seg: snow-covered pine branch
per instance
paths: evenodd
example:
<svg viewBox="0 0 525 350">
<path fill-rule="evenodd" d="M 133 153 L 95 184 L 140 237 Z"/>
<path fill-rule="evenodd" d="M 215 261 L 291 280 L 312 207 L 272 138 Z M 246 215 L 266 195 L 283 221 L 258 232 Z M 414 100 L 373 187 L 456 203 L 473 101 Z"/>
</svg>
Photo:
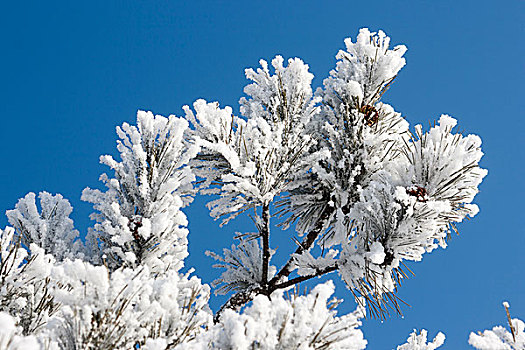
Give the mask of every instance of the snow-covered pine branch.
<svg viewBox="0 0 525 350">
<path fill-rule="evenodd" d="M 28 247 L 33 243 L 44 249 L 45 253 L 54 255 L 55 259 L 60 261 L 66 258 L 75 258 L 80 254 L 84 254 L 82 245 L 79 239 L 79 233 L 74 227 L 73 220 L 68 216 L 72 213 L 72 208 L 68 200 L 63 198 L 60 194 L 53 195 L 45 191 L 38 194 L 41 211 L 37 207 L 35 194 L 31 192 L 19 200 L 15 208 L 6 212 L 10 224 L 15 228 L 23 246 Z"/>
<path fill-rule="evenodd" d="M 197 176 L 203 179 L 202 192 L 209 194 L 218 194 L 219 198 L 212 201 L 208 205 L 214 218 L 225 216 L 223 224 L 246 210 L 260 208 L 260 214 L 256 213 L 254 219 L 261 240 L 262 258 L 260 263 L 262 274 L 259 283 L 251 286 L 246 286 L 245 290 L 258 288 L 269 293 L 269 268 L 271 256 L 271 248 L 269 244 L 271 210 L 270 205 L 276 197 L 284 192 L 295 174 L 307 172 L 312 161 L 321 155 L 310 150 L 314 142 L 312 137 L 306 131 L 313 117 L 319 110 L 317 104 L 319 99 L 313 97 L 311 86 L 312 74 L 308 72 L 308 67 L 299 59 L 290 59 L 285 68 L 283 58 L 278 56 L 272 60 L 273 72 L 271 72 L 266 61 L 260 60 L 261 67 L 255 71 L 251 69 L 246 69 L 246 77 L 254 82 L 245 87 L 245 92 L 248 97 L 240 100 L 242 117 L 233 116 L 230 106 L 222 109 L 215 103 L 208 103 L 200 99 L 194 105 L 194 111 L 185 106 L 186 117 L 194 127 L 194 141 L 201 147 L 201 151 L 192 164 Z M 236 285 L 246 285 L 250 281 L 228 280 L 223 279 L 222 283 Z M 232 277 L 236 274 L 228 274 Z"/>
<path fill-rule="evenodd" d="M 212 257 L 218 261 L 213 267 L 225 269 L 220 278 L 215 281 L 212 285 L 216 287 L 220 286 L 216 291 L 217 294 L 226 294 L 231 291 L 240 292 L 250 292 L 254 289 L 263 284 L 263 274 L 261 262 L 263 260 L 261 247 L 255 238 L 250 240 L 243 240 L 237 245 L 232 245 L 230 249 L 223 249 L 223 257 L 207 250 L 206 254 Z M 276 271 L 275 265 L 269 267 L 268 277 L 272 278 Z"/>
<path fill-rule="evenodd" d="M 78 346 L 84 349 L 127 349 L 143 345 L 149 340 L 160 340 L 171 347 L 192 339 L 210 323 L 212 315 L 207 304 L 209 297 L 209 287 L 201 284 L 199 279 L 170 270 L 159 276 L 154 276 L 146 265 L 135 269 L 121 268 L 111 272 L 104 266 L 94 266 L 81 260 L 69 261 L 54 267 L 52 272 L 53 280 L 62 285 L 67 285 L 68 289 L 57 289 L 54 294 L 55 299 L 62 304 L 60 311 L 50 322 L 46 335 L 62 349 L 72 349 Z"/>
<path fill-rule="evenodd" d="M 336 67 L 313 96 L 311 86 L 312 75 L 301 60 L 290 59 L 286 68 L 280 55 L 272 61 L 273 75 L 264 60 L 257 71 L 248 68 L 245 75 L 253 82 L 244 89 L 248 97 L 240 100 L 242 117 L 234 116 L 231 108 L 199 100 L 194 105 L 194 111 L 185 106 L 186 118 L 192 123 L 191 139 L 202 149 L 191 165 L 201 182 L 201 192 L 220 196 L 209 204 L 213 218 L 226 217 L 223 223 L 251 208 L 262 207 L 254 218 L 261 242 L 260 261 L 262 275 L 259 281 L 247 277 L 241 264 L 224 264 L 228 271 L 221 278 L 224 290 L 255 290 L 268 294 L 278 288 L 337 270 L 354 295 L 365 297 L 372 313 L 383 316 L 389 306 L 400 312 L 395 292 L 400 280 L 407 277 L 402 260 L 421 260 L 423 254 L 445 244 L 446 237 L 465 216 L 477 214 L 477 207 L 471 203 L 486 172 L 478 166 L 482 155 L 479 136 L 464 136 L 453 130 L 456 120 L 444 115 L 426 134 L 419 125 L 411 132 L 407 121 L 381 99 L 405 63 L 405 46 L 389 47 L 390 39 L 381 31 L 374 33 L 362 28 L 355 43 L 345 39 L 346 50 L 338 53 Z M 276 200 L 282 225 L 285 229 L 295 222 L 295 229 L 303 238 L 288 260 L 272 278 L 267 275 L 270 262 L 270 204 Z M 248 294 L 235 296 L 232 300 L 248 301 Z M 312 248 L 316 245 L 329 255 L 313 253 Z M 295 269 L 300 277 L 288 278 Z"/>
<path fill-rule="evenodd" d="M 397 347 L 397 350 L 434 350 L 440 347 L 444 344 L 445 340 L 445 336 L 443 333 L 439 332 L 434 339 L 430 342 L 427 341 L 427 336 L 428 332 L 423 328 L 419 333 L 415 330 L 410 335 L 407 340 L 407 342 Z"/>
<path fill-rule="evenodd" d="M 516 318 L 512 319 L 509 310 L 510 306 L 508 302 L 503 302 L 503 305 L 506 311 L 509 330 L 502 326 L 496 326 L 491 329 L 493 330 L 485 330 L 482 332 L 470 333 L 469 340 L 470 345 L 479 350 L 490 350 L 494 349 L 509 350 L 518 350 L 525 349 L 525 322 Z"/>
<path fill-rule="evenodd" d="M 215 103 L 207 103 L 203 100 L 199 100 L 194 103 L 194 112 L 186 105 L 186 117 L 194 127 L 194 138 L 202 150 L 195 162 L 196 175 L 204 180 L 203 193 L 212 194 L 219 194 L 220 198 L 209 203 L 212 217 L 226 216 L 225 222 L 248 209 L 268 204 L 285 189 L 292 173 L 307 171 L 308 166 L 305 157 L 313 139 L 304 131 L 319 108 L 315 106 L 318 99 L 312 97 L 311 81 L 313 77 L 308 68 L 300 59 L 290 59 L 286 68 L 282 57 L 278 56 L 271 61 L 274 72 L 270 72 L 266 61 L 260 60 L 261 68 L 256 70 L 246 69 L 246 77 L 254 82 L 245 87 L 245 93 L 249 96 L 240 100 L 242 117 L 234 116 L 230 107 L 222 109 Z"/>
<path fill-rule="evenodd" d="M 178 350 L 187 349 L 225 349 L 240 350 L 249 349 L 272 350 L 300 349 L 309 350 L 320 349 L 343 350 L 365 349 L 367 343 L 358 327 L 361 325 L 360 319 L 364 316 L 364 309 L 360 307 L 354 312 L 343 316 L 337 316 L 336 308 L 339 301 L 335 299 L 329 299 L 334 291 L 334 284 L 331 281 L 318 285 L 306 295 L 286 294 L 281 290 L 274 292 L 270 298 L 262 295 L 255 297 L 251 306 L 247 307 L 242 314 L 226 309 L 219 322 L 193 341 L 177 347 Z"/>
<path fill-rule="evenodd" d="M 191 339 L 204 330 L 211 321 L 212 314 L 208 306 L 209 287 L 202 284 L 198 278 L 179 272 L 187 253 L 187 221 L 180 208 L 191 201 L 193 175 L 186 165 L 197 152 L 196 147 L 186 142 L 184 136 L 188 123 L 180 118 L 155 116 L 151 113 L 139 112 L 137 127 L 124 124 L 118 132 L 121 139 L 119 146 L 122 162 L 117 162 L 108 156 L 101 159 L 115 171 L 115 178 L 102 177 L 109 189 L 105 192 L 87 189 L 82 198 L 92 201 L 99 212 L 93 215 L 98 221 L 88 240 L 93 256 L 78 254 L 80 241 L 72 241 L 77 235 L 69 218 L 72 207 L 59 195 L 54 196 L 41 192 L 40 213 L 32 193 L 21 199 L 14 210 L 8 212 L 9 221 L 18 229 L 8 228 L 0 230 L 1 244 L 1 260 L 0 310 L 14 315 L 15 331 L 6 336 L 10 342 L 21 340 L 22 335 L 35 334 L 42 349 L 116 349 L 159 345 L 170 348 Z M 146 246 L 135 234 L 149 239 L 150 245 Z M 42 244 L 49 253 L 57 253 L 58 260 L 37 245 Z M 125 259 L 138 252 L 141 259 Z M 130 242 L 125 239 L 130 232 L 134 241 Z M 91 264 L 106 263 L 110 266 Z"/>
<path fill-rule="evenodd" d="M 113 178 L 105 174 L 101 175 L 101 179 L 107 187 L 107 191 L 86 188 L 81 196 L 83 200 L 93 203 L 96 211 L 91 217 L 97 222 L 89 235 L 100 243 L 100 257 L 112 270 L 122 266 L 136 267 L 145 264 L 159 271 L 169 268 L 181 269 L 183 260 L 187 255 L 187 219 L 181 208 L 191 201 L 193 174 L 187 166 L 190 160 L 197 152 L 197 147 L 186 142 L 184 135 L 188 127 L 188 122 L 182 118 L 155 116 L 150 112 L 139 111 L 137 115 L 137 126 L 132 126 L 126 123 L 116 129 L 119 137 L 117 148 L 120 154 L 121 161 L 116 161 L 110 156 L 101 156 L 101 162 L 111 168 L 115 174 Z"/>
<path fill-rule="evenodd" d="M 16 325 L 16 320 L 9 314 L 5 312 L 0 312 L 0 349 L 9 350 L 41 350 L 41 346 L 37 339 L 34 335 L 24 336 L 20 334 L 19 330 Z"/>
<path fill-rule="evenodd" d="M 444 247 L 447 233 L 467 215 L 474 216 L 478 208 L 471 203 L 486 172 L 478 166 L 482 155 L 480 138 L 473 135 L 465 136 L 453 131 L 456 121 L 449 116 L 442 116 L 437 124 L 425 134 L 419 125 L 413 135 L 409 130 L 408 123 L 390 106 L 379 101 L 404 64 L 404 45 L 388 49 L 389 39 L 381 32 L 373 33 L 361 29 L 355 44 L 346 39 L 347 50 L 339 53 L 337 67 L 324 82 L 324 87 L 316 93 L 322 97 L 323 108 L 313 119 L 316 152 L 329 152 L 329 156 L 312 165 L 310 171 L 298 175 L 288 187 L 289 192 L 280 203 L 289 215 L 284 224 L 296 223 L 296 228 L 305 238 L 290 262 L 277 274 L 277 278 L 286 278 L 295 267 L 301 275 L 309 269 L 326 267 L 327 260 L 325 256 L 313 257 L 308 251 L 316 241 L 323 251 L 330 251 L 330 257 L 342 278 L 353 292 L 366 298 L 373 312 L 381 316 L 389 306 L 400 312 L 394 292 L 400 280 L 408 276 L 402 269 L 402 260 L 420 260 L 423 253 L 431 251 L 439 244 Z M 308 260 L 308 269 L 302 264 Z"/>
<path fill-rule="evenodd" d="M 21 334 L 27 335 L 38 331 L 46 325 L 50 316 L 57 312 L 59 305 L 50 293 L 51 287 L 51 270 L 56 261 L 51 254 L 45 254 L 43 249 L 31 242 L 29 251 L 21 245 L 21 237 L 15 234 L 15 230 L 9 226 L 3 230 L 0 229 L 0 312 L 6 312 L 13 316 Z"/>
</svg>

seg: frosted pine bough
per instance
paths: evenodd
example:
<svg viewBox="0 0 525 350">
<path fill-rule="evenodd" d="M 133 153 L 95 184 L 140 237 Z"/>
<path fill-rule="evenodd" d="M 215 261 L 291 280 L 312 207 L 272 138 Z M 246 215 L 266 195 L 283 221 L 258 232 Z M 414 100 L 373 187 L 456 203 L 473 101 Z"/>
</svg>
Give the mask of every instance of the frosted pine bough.
<svg viewBox="0 0 525 350">
<path fill-rule="evenodd" d="M 394 292 L 401 279 L 406 277 L 402 264 L 403 260 L 421 260 L 423 254 L 440 246 L 445 247 L 447 234 L 468 215 L 476 215 L 477 207 L 471 202 L 486 171 L 477 166 L 481 158 L 480 139 L 475 135 L 463 136 L 454 130 L 455 120 L 445 115 L 426 133 L 419 125 L 411 132 L 407 122 L 391 107 L 381 102 L 381 98 L 405 63 L 403 45 L 389 49 L 389 38 L 382 33 L 374 34 L 362 29 L 355 43 L 346 39 L 347 51 L 339 51 L 337 66 L 314 95 L 310 84 L 313 77 L 303 62 L 292 58 L 285 67 L 280 56 L 272 60 L 273 71 L 264 60 L 258 70 L 247 69 L 246 76 L 254 82 L 245 88 L 246 98 L 241 99 L 241 117 L 234 116 L 230 107 L 222 109 L 215 103 L 195 102 L 193 111 L 186 106 L 187 117 L 194 126 L 192 137 L 203 150 L 192 163 L 198 177 L 205 179 L 203 191 L 221 196 L 209 204 L 213 217 L 225 217 L 223 223 L 249 209 L 253 209 L 257 232 L 243 239 L 259 239 L 262 252 L 260 269 L 248 279 L 237 280 L 248 275 L 235 273 L 242 267 L 231 264 L 220 264 L 227 268 L 221 279 L 222 291 L 235 290 L 239 292 L 225 307 L 239 307 L 255 293 L 269 294 L 275 290 L 327 273 L 337 271 L 354 294 L 365 297 L 372 313 L 382 316 L 391 307 L 400 311 Z M 287 227 L 294 223 L 301 240 L 286 264 L 272 276 L 269 219 L 274 216 L 281 216 L 281 225 Z M 260 254 L 257 249 L 238 249 L 238 261 L 250 260 L 249 254 Z M 225 251 L 226 260 L 231 259 L 233 251 Z M 298 277 L 289 278 L 295 269 Z"/>
<path fill-rule="evenodd" d="M 179 269 L 187 253 L 187 219 L 180 209 L 191 201 L 193 175 L 190 168 L 184 166 L 197 152 L 196 148 L 183 138 L 189 123 L 183 118 L 155 116 L 150 112 L 139 111 L 137 117 L 137 128 L 126 123 L 116 128 L 120 140 L 116 143 L 122 162 L 115 161 L 111 156 L 102 156 L 100 160 L 114 171 L 115 177 L 110 179 L 105 173 L 100 178 L 108 189 L 104 192 L 87 188 L 83 191 L 82 199 L 94 204 L 96 212 L 90 217 L 97 222 L 87 237 L 99 242 L 93 246 L 100 251 L 94 254 L 96 261 L 103 259 L 111 269 L 122 266 L 134 267 L 144 265 L 161 270 L 168 267 Z"/>
<path fill-rule="evenodd" d="M 362 349 L 366 347 L 359 320 L 366 313 L 382 317 L 393 311 L 402 312 L 395 291 L 407 274 L 403 260 L 421 261 L 424 253 L 445 245 L 456 224 L 479 211 L 473 200 L 486 171 L 477 166 L 482 156 L 480 137 L 458 133 L 455 119 L 443 115 L 426 132 L 421 125 L 410 129 L 408 122 L 381 99 L 405 63 L 405 46 L 389 47 L 389 38 L 382 32 L 372 33 L 362 28 L 355 42 L 345 39 L 346 50 L 338 52 L 336 67 L 315 93 L 311 86 L 313 76 L 301 59 L 274 58 L 270 64 L 261 59 L 261 68 L 245 70 L 250 82 L 240 103 L 240 117 L 233 114 L 232 108 L 200 100 L 184 108 L 185 117 L 163 117 L 139 110 L 136 127 L 126 123 L 117 128 L 119 159 L 102 155 L 101 160 L 114 174 L 100 176 L 106 190 L 85 188 L 81 198 L 94 205 L 93 224 L 83 245 L 70 217 L 72 207 L 62 196 L 41 192 L 39 204 L 31 192 L 7 213 L 11 226 L 1 231 L 0 318 L 8 331 L 0 334 L 0 341 L 15 349 L 18 343 L 41 349 L 267 349 Z M 198 194 L 212 195 L 209 214 L 226 224 L 239 215 L 251 215 L 256 231 L 238 233 L 236 243 L 221 254 L 209 252 L 225 270 L 215 284 L 219 293 L 235 293 L 214 316 L 208 306 L 209 288 L 188 272 L 182 274 L 188 241 L 187 219 L 182 210 Z M 356 298 L 358 309 L 350 315 L 337 315 L 332 282 L 320 284 L 304 295 L 284 291 L 299 283 L 336 271 Z M 269 239 L 275 224 L 289 231 L 297 246 L 283 266 L 274 266 L 271 261 L 276 252 Z M 445 341 L 442 333 L 428 343 L 425 330 L 413 333 L 399 349 L 435 349 Z M 485 350 L 483 341 L 471 337 L 471 344 Z M 523 330 L 518 319 L 512 334 Z"/>
</svg>

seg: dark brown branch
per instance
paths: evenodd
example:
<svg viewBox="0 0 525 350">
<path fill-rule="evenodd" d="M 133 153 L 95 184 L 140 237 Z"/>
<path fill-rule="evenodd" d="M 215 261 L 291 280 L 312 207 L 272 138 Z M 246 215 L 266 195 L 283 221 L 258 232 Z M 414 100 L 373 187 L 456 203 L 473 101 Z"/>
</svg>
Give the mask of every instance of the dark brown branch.
<svg viewBox="0 0 525 350">
<path fill-rule="evenodd" d="M 268 291 L 272 292 L 278 289 L 286 288 L 299 283 L 306 281 L 315 277 L 319 277 L 325 274 L 333 272 L 337 270 L 337 264 L 333 265 L 321 270 L 317 270 L 315 274 L 311 275 L 304 276 L 300 276 L 287 281 L 270 286 L 270 290 Z"/>
<path fill-rule="evenodd" d="M 512 338 L 513 336 L 513 341 L 516 342 L 516 336 L 517 332 L 516 332 L 514 327 L 512 323 L 512 319 L 511 318 L 509 309 L 508 304 L 509 303 L 505 302 L 503 304 L 506 311 L 507 317 L 508 322 L 511 330 Z"/>
<path fill-rule="evenodd" d="M 262 269 L 262 287 L 266 289 L 268 286 L 268 271 L 270 256 L 269 236 L 270 232 L 270 227 L 269 229 L 270 221 L 270 213 L 269 204 L 264 203 L 262 207 L 262 225 L 260 228 L 260 232 L 262 239 L 263 246 Z"/>
<path fill-rule="evenodd" d="M 306 236 L 301 243 L 297 248 L 294 254 L 301 254 L 311 248 L 317 237 L 321 234 L 327 220 L 333 212 L 333 207 L 326 205 L 322 211 L 318 221 L 315 226 Z M 291 256 L 290 258 L 280 271 L 270 280 L 269 285 L 272 286 L 276 284 L 281 278 L 286 277 L 291 273 L 292 267 L 293 257 Z"/>
<path fill-rule="evenodd" d="M 256 295 L 261 294 L 270 295 L 274 290 L 286 288 L 294 285 L 311 279 L 315 277 L 319 277 L 326 274 L 336 271 L 338 268 L 337 264 L 332 265 L 324 269 L 318 270 L 313 275 L 301 276 L 291 279 L 291 280 L 269 286 L 267 290 L 260 289 L 260 288 L 245 292 L 241 292 L 234 295 L 218 310 L 214 317 L 214 322 L 217 323 L 218 322 L 223 311 L 227 309 L 238 310 L 244 305 L 252 300 Z"/>
<path fill-rule="evenodd" d="M 314 275 L 303 276 L 297 277 L 285 282 L 278 283 L 283 277 L 287 277 L 291 273 L 293 260 L 292 256 L 275 277 L 268 281 L 268 269 L 270 257 L 269 238 L 269 222 L 270 218 L 269 205 L 265 204 L 262 209 L 262 224 L 259 228 L 263 243 L 263 267 L 261 287 L 247 292 L 241 292 L 234 295 L 218 310 L 214 317 L 214 322 L 217 323 L 222 313 L 225 309 L 230 309 L 237 310 L 247 303 L 252 300 L 255 295 L 260 294 L 270 295 L 274 290 L 285 288 L 293 285 L 337 270 L 337 265 L 331 266 L 322 270 L 317 271 Z M 327 205 L 323 209 L 319 218 L 314 228 L 305 237 L 294 253 L 300 254 L 311 248 L 315 241 L 322 232 L 326 222 L 332 213 L 334 209 Z"/>
<path fill-rule="evenodd" d="M 223 311 L 227 309 L 231 309 L 236 311 L 240 309 L 244 305 L 253 299 L 254 296 L 263 292 L 259 289 L 255 289 L 250 291 L 240 292 L 234 295 L 224 304 L 221 307 L 213 317 L 214 323 L 218 323 L 218 322 Z"/>
</svg>

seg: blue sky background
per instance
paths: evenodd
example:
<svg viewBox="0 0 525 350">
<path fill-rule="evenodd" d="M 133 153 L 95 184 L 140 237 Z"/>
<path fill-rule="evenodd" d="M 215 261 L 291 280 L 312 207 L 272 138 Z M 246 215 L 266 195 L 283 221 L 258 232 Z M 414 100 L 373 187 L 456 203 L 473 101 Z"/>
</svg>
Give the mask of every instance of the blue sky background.
<svg viewBox="0 0 525 350">
<path fill-rule="evenodd" d="M 421 263 L 408 264 L 417 275 L 401 287 L 399 295 L 413 307 L 404 309 L 404 318 L 394 316 L 384 321 L 365 319 L 363 329 L 371 349 L 390 349 L 403 342 L 413 328 L 427 328 L 433 337 L 439 329 L 447 334 L 446 349 L 466 349 L 469 331 L 490 328 L 496 324 L 507 324 L 501 301 L 509 300 L 513 316 L 525 318 L 525 304 L 523 202 L 524 143 L 523 106 L 525 2 L 520 1 L 441 1 L 224 1 L 174 1 L 4 2 L 0 17 L 0 121 L 0 157 L 3 167 L 0 173 L 0 211 L 13 208 L 17 200 L 28 192 L 45 190 L 63 194 L 75 208 L 73 215 L 77 228 L 84 233 L 89 225 L 90 205 L 80 201 L 81 190 L 87 186 L 97 187 L 99 174 L 107 169 L 98 164 L 99 154 L 115 154 L 115 127 L 125 121 L 134 122 L 136 109 L 147 109 L 159 114 L 182 114 L 181 107 L 201 97 L 237 108 L 245 83 L 244 68 L 257 66 L 260 58 L 270 59 L 277 54 L 287 57 L 302 57 L 315 75 L 314 85 L 318 86 L 335 64 L 335 54 L 342 48 L 344 37 L 355 37 L 360 27 L 385 30 L 395 44 L 402 43 L 408 46 L 407 64 L 385 98 L 413 124 L 424 123 L 445 113 L 455 116 L 468 133 L 476 133 L 482 137 L 485 155 L 481 165 L 490 171 L 476 200 L 482 210 L 474 220 L 460 225 L 461 236 L 452 238 L 448 249 L 428 254 Z M 221 230 L 208 214 L 202 198 L 186 211 L 190 221 L 190 255 L 186 266 L 194 266 L 199 276 L 209 284 L 220 272 L 211 268 L 212 260 L 202 253 L 208 249 L 218 251 L 231 245 L 235 230 L 253 230 L 248 219 L 242 218 Z M 337 296 L 346 300 L 339 309 L 346 312 L 355 308 L 350 293 L 338 282 Z M 272 242 L 284 253 L 289 244 L 290 232 L 276 232 Z M 225 299 L 212 297 L 211 306 L 216 309 Z M 2 215 L 0 225 L 5 226 L 8 222 Z"/>
</svg>

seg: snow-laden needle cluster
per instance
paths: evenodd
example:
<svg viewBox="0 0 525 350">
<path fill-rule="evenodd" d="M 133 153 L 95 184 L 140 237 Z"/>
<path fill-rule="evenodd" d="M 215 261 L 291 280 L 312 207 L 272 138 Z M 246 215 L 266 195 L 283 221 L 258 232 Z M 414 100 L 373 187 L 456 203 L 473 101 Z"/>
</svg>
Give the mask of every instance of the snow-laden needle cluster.
<svg viewBox="0 0 525 350">
<path fill-rule="evenodd" d="M 93 226 L 82 241 L 69 216 L 73 207 L 60 195 L 29 193 L 6 213 L 11 226 L 0 231 L 0 349 L 364 349 L 367 344 L 359 327 L 366 312 L 383 317 L 391 310 L 402 312 L 394 292 L 407 275 L 403 260 L 420 261 L 425 253 L 447 245 L 449 234 L 466 218 L 479 212 L 473 201 L 486 171 L 478 166 L 482 156 L 480 137 L 460 133 L 453 118 L 444 114 L 425 131 L 421 124 L 411 128 L 404 118 L 381 99 L 405 64 L 405 46 L 390 47 L 390 39 L 381 31 L 374 33 L 362 28 L 355 42 L 345 39 L 346 49 L 338 52 L 336 66 L 315 92 L 312 86 L 313 75 L 303 60 L 276 57 L 269 63 L 261 59 L 260 68 L 245 70 L 249 82 L 240 101 L 240 115 L 235 115 L 232 108 L 201 100 L 183 108 L 184 116 L 161 116 L 139 110 L 136 126 L 126 123 L 117 128 L 119 157 L 103 156 L 99 160 L 113 171 L 100 177 L 105 189 L 84 189 L 82 199 L 93 204 Z M 211 195 L 210 214 L 224 223 L 246 213 L 254 220 L 255 232 L 238 232 L 236 243 L 221 254 L 208 252 L 225 270 L 215 284 L 217 293 L 234 293 L 214 316 L 208 305 L 210 288 L 188 272 L 181 272 L 188 253 L 188 222 L 183 210 L 197 194 Z M 470 337 L 470 344 L 480 349 L 519 349 L 523 342 L 523 322 L 509 317 L 510 333 L 500 327 Z M 338 316 L 332 280 L 301 294 L 295 288 L 297 284 L 328 273 L 337 273 L 357 300 L 356 312 Z M 271 245 L 270 234 L 277 225 L 298 244 L 281 267 L 271 263 L 273 256 L 283 253 Z M 424 330 L 412 334 L 399 350 L 434 349 L 442 345 L 445 338 L 441 332 L 430 343 Z"/>
</svg>

